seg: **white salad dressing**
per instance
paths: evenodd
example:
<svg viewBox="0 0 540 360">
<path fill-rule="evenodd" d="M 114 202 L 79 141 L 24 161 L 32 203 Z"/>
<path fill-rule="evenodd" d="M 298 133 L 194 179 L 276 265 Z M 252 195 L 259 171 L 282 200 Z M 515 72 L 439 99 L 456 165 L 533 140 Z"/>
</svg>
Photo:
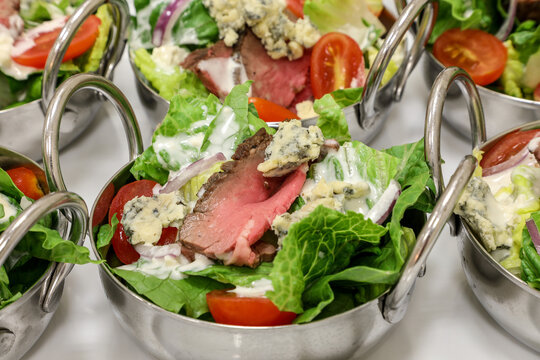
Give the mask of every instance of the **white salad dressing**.
<svg viewBox="0 0 540 360">
<path fill-rule="evenodd" d="M 124 270 L 135 271 L 154 276 L 161 279 L 169 278 L 173 280 L 179 280 L 188 276 L 183 273 L 189 271 L 201 271 L 214 264 L 213 261 L 201 254 L 195 253 L 195 260 L 191 262 L 185 257 L 183 255 L 175 256 L 154 257 L 150 258 L 142 257 L 136 262 L 131 264 L 118 267 L 118 269 Z"/>
<path fill-rule="evenodd" d="M 11 55 L 13 50 L 13 46 L 14 40 L 10 33 L 6 31 L 0 31 L 0 70 L 5 74 L 17 80 L 23 80 L 27 79 L 29 75 L 39 70 L 38 69 L 21 65 L 12 60 Z"/>
<path fill-rule="evenodd" d="M 252 282 L 250 287 L 235 286 L 237 288 L 227 291 L 235 294 L 239 297 L 264 297 L 265 293 L 269 291 L 273 291 L 274 290 L 271 279 L 264 278 Z"/>
<path fill-rule="evenodd" d="M 157 135 L 153 145 L 154 150 L 161 165 L 165 168 L 170 168 L 174 163 L 181 168 L 181 166 L 191 162 L 193 155 L 198 153 L 204 139 L 204 134 L 203 132 L 192 135 L 184 133 L 180 133 L 172 137 L 169 137 L 161 135 Z M 170 156 L 167 162 L 162 155 L 162 151 Z"/>
<path fill-rule="evenodd" d="M 3 212 L 4 212 L 3 216 L 0 217 L 0 223 L 8 222 L 10 218 L 16 216 L 18 211 L 18 210 L 14 205 L 10 203 L 9 198 L 5 195 L 0 193 L 0 204 L 3 208 Z"/>
<path fill-rule="evenodd" d="M 215 122 L 216 126 L 213 130 L 208 138 L 209 145 L 205 150 L 201 157 L 213 155 L 222 152 L 227 159 L 230 159 L 234 153 L 237 132 L 240 130 L 240 126 L 236 121 L 236 116 L 233 109 L 228 106 L 224 106 L 218 115 Z"/>
<path fill-rule="evenodd" d="M 67 19 L 64 15 L 53 19 L 49 21 L 45 21 L 38 26 L 22 34 L 22 36 L 17 39 L 13 48 L 12 53 L 13 56 L 17 56 L 22 54 L 31 48 L 35 45 L 34 39 L 43 33 L 49 32 L 56 29 L 63 27 Z"/>
<path fill-rule="evenodd" d="M 180 65 L 189 54 L 189 52 L 184 49 L 172 44 L 166 44 L 161 46 L 154 49 L 151 55 L 152 59 L 160 70 L 166 73 L 170 74 L 174 73 L 176 69 L 181 69 Z"/>
<path fill-rule="evenodd" d="M 226 58 L 219 57 L 217 58 L 213 58 L 201 61 L 197 66 L 199 70 L 207 72 L 214 81 L 221 93 L 229 93 L 235 85 L 242 83 L 248 80 L 244 66 L 230 57 Z"/>
</svg>

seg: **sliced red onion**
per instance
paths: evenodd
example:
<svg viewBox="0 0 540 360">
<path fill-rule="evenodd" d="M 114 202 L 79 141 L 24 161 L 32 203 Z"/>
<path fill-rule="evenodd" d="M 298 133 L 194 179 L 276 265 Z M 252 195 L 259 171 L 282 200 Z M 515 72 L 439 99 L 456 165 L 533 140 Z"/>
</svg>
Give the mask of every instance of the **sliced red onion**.
<svg viewBox="0 0 540 360">
<path fill-rule="evenodd" d="M 398 198 L 401 193 L 401 188 L 399 183 L 395 180 L 391 180 L 389 185 L 375 204 L 368 212 L 367 217 L 373 221 L 378 224 L 382 224 L 391 213 L 394 206 Z"/>
<path fill-rule="evenodd" d="M 524 148 L 514 155 L 507 160 L 494 166 L 482 170 L 482 176 L 487 176 L 495 174 L 516 166 L 525 160 L 529 154 L 528 146 L 525 146 Z"/>
<path fill-rule="evenodd" d="M 173 27 L 179 17 L 184 10 L 191 1 L 192 0 L 173 0 L 165 9 L 160 15 L 156 23 L 152 36 L 152 43 L 156 46 L 161 46 L 165 40 L 169 39 Z"/>
<path fill-rule="evenodd" d="M 180 256 L 181 252 L 181 245 L 177 243 L 172 244 L 159 246 L 148 245 L 142 244 L 138 244 L 134 246 L 135 250 L 143 257 L 150 258 L 162 258 L 166 256 L 171 256 L 176 257 Z"/>
<path fill-rule="evenodd" d="M 502 41 L 506 41 L 513 28 L 514 22 L 516 15 L 518 0 L 510 0 L 508 7 L 507 16 L 505 20 L 495 35 L 498 39 Z"/>
<path fill-rule="evenodd" d="M 533 243 L 538 254 L 540 255 L 540 234 L 537 226 L 535 222 L 532 218 L 531 218 L 526 221 L 526 225 L 529 233 L 531 237 Z"/>
<path fill-rule="evenodd" d="M 162 187 L 160 189 L 156 189 L 158 194 L 169 193 L 175 191 L 179 189 L 195 176 L 208 169 L 213 166 L 216 162 L 225 161 L 226 159 L 223 153 L 220 152 L 212 156 L 201 159 L 191 164 L 184 169 L 175 177 L 169 181 Z"/>
</svg>

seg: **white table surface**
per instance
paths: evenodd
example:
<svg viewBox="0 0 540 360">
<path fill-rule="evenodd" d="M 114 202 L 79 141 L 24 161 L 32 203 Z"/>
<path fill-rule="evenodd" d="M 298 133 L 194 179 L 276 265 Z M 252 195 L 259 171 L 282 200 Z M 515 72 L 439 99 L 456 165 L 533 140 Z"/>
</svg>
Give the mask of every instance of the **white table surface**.
<svg viewBox="0 0 540 360">
<path fill-rule="evenodd" d="M 418 280 L 412 300 L 406 315 L 375 348 L 363 358 L 371 360 L 398 359 L 432 360 L 437 359 L 538 359 L 540 355 L 518 342 L 497 325 L 483 309 L 467 285 L 461 266 L 456 241 L 445 228 L 428 259 L 426 276 Z M 153 358 L 142 350 L 137 341 L 126 334 L 114 316 L 110 305 L 103 291 L 96 265 L 77 266 L 67 279 L 60 305 L 49 326 L 35 345 L 25 356 L 25 360 L 52 359 L 58 360 L 111 359 L 141 360 Z M 80 194 L 90 208 L 102 186 L 127 160 L 127 144 L 120 122 L 111 106 L 106 106 L 98 115 L 97 119 L 76 143 L 63 150 L 60 157 L 66 183 L 69 189 Z M 401 103 L 394 105 L 382 132 L 372 144 L 376 149 L 418 140 L 422 136 L 428 91 L 418 68 L 412 75 Z M 136 93 L 134 78 L 125 55 L 116 71 L 115 82 L 130 100 L 139 120 L 145 146 L 149 146 L 152 132 L 160 119 L 149 119 Z M 470 152 L 470 145 L 447 129 L 443 129 L 442 154 L 445 159 L 444 172 L 448 178 L 464 154 Z"/>
</svg>

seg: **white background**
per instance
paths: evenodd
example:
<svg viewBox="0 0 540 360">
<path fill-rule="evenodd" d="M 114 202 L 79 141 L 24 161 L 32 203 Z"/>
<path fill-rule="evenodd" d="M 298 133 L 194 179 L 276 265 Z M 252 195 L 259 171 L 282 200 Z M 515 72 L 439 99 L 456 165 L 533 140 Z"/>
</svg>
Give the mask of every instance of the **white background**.
<svg viewBox="0 0 540 360">
<path fill-rule="evenodd" d="M 456 240 L 445 228 L 427 261 L 427 276 L 418 280 L 412 300 L 405 318 L 364 358 L 369 360 L 398 359 L 432 360 L 437 359 L 538 359 L 539 355 L 514 339 L 493 321 L 476 299 L 468 286 L 460 263 Z M 137 341 L 126 334 L 117 321 L 102 289 L 96 265 L 77 266 L 67 279 L 61 303 L 49 326 L 40 339 L 23 359 L 30 360 L 53 359 L 57 360 L 92 359 L 128 359 L 132 360 L 151 359 L 138 345 Z M 106 106 L 98 115 L 95 121 L 76 143 L 63 150 L 60 157 L 66 183 L 69 189 L 80 194 L 90 207 L 104 184 L 127 160 L 127 145 L 121 124 L 112 107 Z M 376 149 L 418 140 L 422 137 L 428 91 L 419 67 L 412 75 L 401 103 L 395 105 L 381 133 L 372 144 Z M 160 119 L 149 118 L 135 91 L 135 80 L 128 63 L 127 52 L 116 70 L 115 82 L 125 93 L 137 114 L 146 147 L 150 144 L 151 134 Z M 448 178 L 464 154 L 470 152 L 470 145 L 446 128 L 442 131 L 442 154 L 445 160 L 444 173 Z"/>
</svg>

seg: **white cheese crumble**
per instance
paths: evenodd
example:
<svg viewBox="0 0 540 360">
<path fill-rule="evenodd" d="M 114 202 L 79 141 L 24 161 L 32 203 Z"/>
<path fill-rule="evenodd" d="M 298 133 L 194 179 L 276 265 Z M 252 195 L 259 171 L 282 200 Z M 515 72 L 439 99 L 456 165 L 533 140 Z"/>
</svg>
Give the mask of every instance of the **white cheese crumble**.
<svg viewBox="0 0 540 360">
<path fill-rule="evenodd" d="M 184 49 L 172 44 L 167 44 L 153 49 L 151 57 L 159 69 L 160 70 L 166 73 L 173 73 L 180 65 L 190 53 Z"/>
<path fill-rule="evenodd" d="M 284 1 L 250 0 L 232 0 L 228 1 L 218 0 L 203 0 L 203 4 L 209 9 L 210 14 L 216 21 L 222 38 L 227 46 L 233 46 L 238 41 L 240 32 L 244 30 L 246 25 L 250 27 L 255 35 L 260 38 L 262 43 L 270 56 L 275 59 L 287 56 L 290 60 L 300 58 L 303 54 L 303 48 L 310 48 L 318 41 L 321 35 L 306 17 L 293 22 L 284 14 L 285 5 Z"/>
<path fill-rule="evenodd" d="M 184 218 L 188 211 L 179 192 L 174 192 L 170 193 L 155 195 L 151 197 L 147 197 L 143 196 L 134 198 L 125 204 L 123 216 L 121 222 L 128 237 L 131 244 L 135 245 L 140 243 L 147 244 L 154 244 L 158 242 L 161 236 L 162 228 L 171 226 L 176 227 L 180 227 Z"/>
<path fill-rule="evenodd" d="M 273 137 L 272 141 L 265 150 L 265 161 L 256 168 L 266 176 L 281 176 L 293 170 L 302 164 L 319 157 L 321 147 L 324 142 L 324 138 L 321 130 L 317 126 L 303 127 L 300 120 L 292 120 L 280 123 L 278 130 Z"/>
</svg>

